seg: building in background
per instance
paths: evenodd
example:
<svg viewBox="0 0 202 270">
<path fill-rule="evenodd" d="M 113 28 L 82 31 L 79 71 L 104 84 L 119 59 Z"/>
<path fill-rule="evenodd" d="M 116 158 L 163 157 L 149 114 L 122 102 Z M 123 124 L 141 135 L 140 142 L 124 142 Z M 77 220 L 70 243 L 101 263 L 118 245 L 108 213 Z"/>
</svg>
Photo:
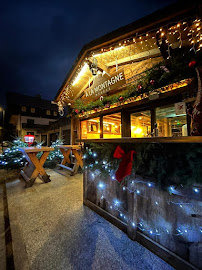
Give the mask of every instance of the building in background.
<svg viewBox="0 0 202 270">
<path fill-rule="evenodd" d="M 41 140 L 45 142 L 44 144 L 49 145 L 53 142 L 57 140 L 57 138 L 62 138 L 64 143 L 68 145 L 71 144 L 71 139 L 70 141 L 71 133 L 71 118 L 63 117 L 65 118 L 60 118 L 59 120 L 52 122 L 47 126 L 43 126 L 45 127 L 41 129 Z"/>
<path fill-rule="evenodd" d="M 57 121 L 59 118 L 57 106 L 51 103 L 51 101 L 46 100 L 42 99 L 40 95 L 34 96 L 30 96 L 24 95 L 17 93 L 13 93 L 9 92 L 7 95 L 7 122 L 13 126 L 13 136 L 22 137 L 28 134 L 34 135 L 37 141 L 45 141 L 45 144 L 49 145 L 55 138 L 51 138 L 50 133 L 42 133 L 42 130 L 46 130 L 47 127 L 53 122 Z"/>
</svg>

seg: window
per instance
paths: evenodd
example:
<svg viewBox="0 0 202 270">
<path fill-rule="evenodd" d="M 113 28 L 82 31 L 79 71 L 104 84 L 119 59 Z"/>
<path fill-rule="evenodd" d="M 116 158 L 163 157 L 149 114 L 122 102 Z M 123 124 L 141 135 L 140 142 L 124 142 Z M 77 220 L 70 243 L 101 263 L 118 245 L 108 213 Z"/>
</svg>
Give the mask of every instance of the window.
<svg viewBox="0 0 202 270">
<path fill-rule="evenodd" d="M 81 139 L 95 139 L 100 138 L 100 122 L 99 118 L 94 118 L 89 120 L 83 121 L 81 121 Z"/>
<path fill-rule="evenodd" d="M 156 120 L 158 131 L 159 136 L 163 137 L 182 136 L 187 136 L 187 122 L 186 113 L 185 111 L 178 115 L 176 114 L 175 105 L 170 105 L 172 106 L 165 106 L 157 108 L 156 109 Z"/>
<path fill-rule="evenodd" d="M 57 112 L 55 110 L 53 113 L 54 116 L 57 116 Z"/>
<path fill-rule="evenodd" d="M 26 112 L 26 107 L 24 106 L 22 106 L 21 109 L 22 112 Z"/>
<path fill-rule="evenodd" d="M 121 113 L 118 113 L 109 115 L 103 117 L 103 138 L 121 138 Z"/>
<path fill-rule="evenodd" d="M 51 115 L 51 114 L 50 110 L 46 110 L 46 115 Z"/>
<path fill-rule="evenodd" d="M 150 136 L 151 132 L 151 115 L 150 111 L 141 111 L 143 112 L 133 113 L 131 115 L 131 137 L 138 138 L 142 137 L 146 137 Z"/>
<path fill-rule="evenodd" d="M 32 126 L 34 126 L 34 120 L 32 119 L 27 119 L 27 125 L 31 127 Z"/>
<path fill-rule="evenodd" d="M 31 110 L 31 113 L 35 113 L 35 108 L 31 108 L 30 112 Z"/>
</svg>

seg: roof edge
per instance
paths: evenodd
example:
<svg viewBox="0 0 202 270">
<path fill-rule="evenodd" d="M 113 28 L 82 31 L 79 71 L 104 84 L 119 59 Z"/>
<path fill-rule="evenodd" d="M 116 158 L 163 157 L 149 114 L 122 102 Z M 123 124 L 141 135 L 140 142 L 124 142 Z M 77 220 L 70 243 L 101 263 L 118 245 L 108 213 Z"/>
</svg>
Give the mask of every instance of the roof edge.
<svg viewBox="0 0 202 270">
<path fill-rule="evenodd" d="M 190 2 L 180 0 L 173 4 L 167 6 L 154 12 L 139 19 L 131 23 L 117 29 L 85 44 L 80 51 L 76 59 L 71 68 L 67 74 L 65 78 L 54 99 L 55 102 L 57 102 L 64 87 L 68 80 L 70 80 L 73 75 L 76 68 L 82 61 L 90 50 L 98 48 L 106 45 L 123 39 L 130 35 L 134 32 L 140 31 L 147 31 L 151 27 L 155 28 L 155 25 L 157 25 L 163 21 L 165 22 L 174 19 L 175 17 L 182 16 L 192 11 L 196 14 L 199 12 L 198 6 L 202 4 L 200 0 L 193 0 Z M 182 8 L 183 5 L 183 10 Z"/>
</svg>

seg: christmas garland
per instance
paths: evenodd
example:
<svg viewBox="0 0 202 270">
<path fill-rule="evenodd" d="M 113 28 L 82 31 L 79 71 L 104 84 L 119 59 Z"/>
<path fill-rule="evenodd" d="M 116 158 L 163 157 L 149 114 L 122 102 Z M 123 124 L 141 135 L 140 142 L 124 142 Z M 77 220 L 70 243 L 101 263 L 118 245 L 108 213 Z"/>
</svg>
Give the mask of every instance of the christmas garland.
<svg viewBox="0 0 202 270">
<path fill-rule="evenodd" d="M 160 188 L 165 189 L 171 185 L 180 186 L 193 186 L 193 184 L 202 184 L 202 166 L 201 168 L 202 160 L 202 144 L 196 144 L 192 143 L 188 144 L 179 143 L 179 144 L 164 143 L 160 144 L 152 143 L 116 144 L 100 143 L 91 143 L 86 147 L 86 151 L 84 155 L 85 165 L 84 169 L 89 168 L 91 172 L 99 173 L 100 176 L 104 178 L 110 175 L 114 180 L 117 171 L 120 167 L 121 160 L 113 157 L 117 146 L 121 147 L 125 153 L 135 150 L 132 168 L 131 175 L 126 177 L 121 181 L 123 185 L 125 181 L 134 180 L 134 175 L 138 175 L 146 179 L 150 179 Z"/>
<path fill-rule="evenodd" d="M 135 83 L 129 85 L 124 91 L 114 95 L 103 97 L 101 96 L 99 100 L 94 101 L 84 105 L 83 99 L 77 99 L 75 102 L 75 108 L 72 112 L 72 114 L 81 116 L 90 111 L 94 110 L 95 112 L 104 108 L 110 108 L 113 104 L 118 103 L 123 103 L 131 98 L 136 99 L 138 98 L 141 99 L 148 96 L 148 95 L 156 90 L 166 86 L 180 81 L 189 78 L 197 77 L 195 71 L 191 67 L 193 62 L 193 56 L 185 50 L 180 49 L 175 51 L 175 55 L 168 61 L 164 61 L 153 66 L 151 69 L 147 70 L 143 73 L 136 79 Z M 201 53 L 197 54 L 199 55 L 194 55 L 194 59 L 197 59 L 198 64 L 202 60 Z"/>
</svg>

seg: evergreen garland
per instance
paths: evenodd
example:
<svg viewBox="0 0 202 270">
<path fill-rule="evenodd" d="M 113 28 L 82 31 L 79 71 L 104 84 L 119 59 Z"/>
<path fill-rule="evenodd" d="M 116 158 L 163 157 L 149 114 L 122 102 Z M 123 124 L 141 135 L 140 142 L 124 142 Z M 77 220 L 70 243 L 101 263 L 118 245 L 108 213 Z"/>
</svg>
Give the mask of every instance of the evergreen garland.
<svg viewBox="0 0 202 270">
<path fill-rule="evenodd" d="M 196 73 L 194 69 L 189 69 L 189 63 L 194 57 L 195 58 L 199 66 L 202 62 L 202 53 L 197 53 L 199 54 L 193 56 L 188 48 L 183 48 L 174 50 L 172 58 L 168 61 L 164 61 L 155 65 L 150 69 L 137 76 L 135 82 L 127 86 L 126 90 L 117 94 L 110 96 L 103 97 L 103 99 L 90 102 L 86 104 L 80 99 L 75 100 L 75 108 L 73 112 L 75 115 L 96 109 L 101 109 L 107 106 L 109 106 L 120 101 L 120 96 L 122 102 L 126 101 L 127 99 L 132 97 L 136 98 L 139 97 L 143 97 L 143 94 L 148 94 L 155 90 L 173 83 L 178 82 L 184 79 L 196 77 Z"/>
<path fill-rule="evenodd" d="M 191 186 L 196 183 L 202 184 L 202 144 L 197 144 L 191 143 L 187 144 L 183 143 L 163 143 L 159 144 L 155 143 L 135 143 L 131 144 L 119 144 L 126 154 L 130 149 L 135 151 L 132 171 L 133 179 L 135 174 L 142 176 L 144 178 L 152 178 L 152 181 L 155 182 L 158 187 L 164 189 L 171 185 L 180 186 L 180 185 L 187 186 Z M 115 173 L 119 166 L 120 160 L 113 157 L 114 152 L 118 144 L 110 144 L 106 143 L 102 144 L 98 143 L 92 143 L 87 146 L 87 150 L 85 154 L 85 167 L 89 168 L 92 171 L 99 171 L 100 176 L 104 177 Z M 95 158 L 95 153 L 98 158 Z M 127 179 L 131 177 L 128 175 Z M 107 164 L 107 169 L 105 165 L 105 164 Z"/>
</svg>

